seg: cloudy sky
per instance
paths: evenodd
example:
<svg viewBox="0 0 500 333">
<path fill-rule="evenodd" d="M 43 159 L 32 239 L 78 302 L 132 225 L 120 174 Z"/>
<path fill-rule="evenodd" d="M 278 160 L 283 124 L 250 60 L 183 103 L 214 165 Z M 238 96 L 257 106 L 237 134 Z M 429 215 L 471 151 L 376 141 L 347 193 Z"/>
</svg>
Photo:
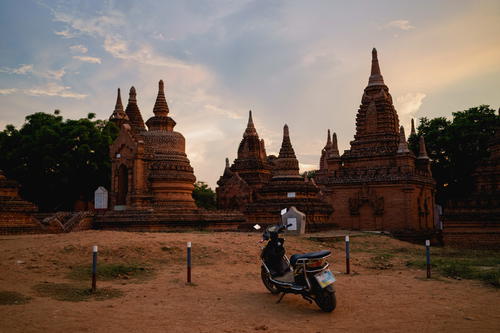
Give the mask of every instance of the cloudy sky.
<svg viewBox="0 0 500 333">
<path fill-rule="evenodd" d="M 340 150 L 348 149 L 354 134 L 355 118 L 363 90 L 368 80 L 372 47 L 377 47 L 382 73 L 393 97 L 402 124 L 408 129 L 410 118 L 450 116 L 452 112 L 483 104 L 500 107 L 500 1 L 403 1 L 233 1 L 227 0 L 131 1 L 50 1 L 6 0 L 0 3 L 0 129 L 9 124 L 22 125 L 25 116 L 34 112 L 60 110 L 65 118 L 81 118 L 94 111 L 100 119 L 108 118 L 113 111 L 117 88 L 121 87 L 125 104 L 129 87 L 136 86 L 139 106 L 145 121 L 151 116 L 159 79 L 165 80 L 167 100 L 178 131 L 186 137 L 188 154 L 197 177 L 213 186 L 223 171 L 224 157 L 234 160 L 251 108 L 259 135 L 265 139 L 268 154 L 279 152 L 283 123 L 289 124 L 292 142 L 303 169 L 316 168 L 328 127 L 338 134 Z"/>
</svg>

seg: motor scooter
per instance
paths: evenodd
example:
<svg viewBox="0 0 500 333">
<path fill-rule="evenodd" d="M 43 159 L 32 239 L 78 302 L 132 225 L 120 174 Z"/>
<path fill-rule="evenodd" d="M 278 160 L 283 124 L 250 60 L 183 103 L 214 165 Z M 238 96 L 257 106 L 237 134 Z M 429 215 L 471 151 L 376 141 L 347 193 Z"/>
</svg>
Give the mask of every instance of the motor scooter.
<svg viewBox="0 0 500 333">
<path fill-rule="evenodd" d="M 333 284 L 336 280 L 332 272 L 328 269 L 329 265 L 326 258 L 330 256 L 331 252 L 326 250 L 316 252 L 300 254 L 293 254 L 289 260 L 285 253 L 284 242 L 284 238 L 278 236 L 291 225 L 273 225 L 266 228 L 263 234 L 262 239 L 259 243 L 267 241 L 267 244 L 263 248 L 260 256 L 262 261 L 261 270 L 261 275 L 262 281 L 266 288 L 273 294 L 281 294 L 277 302 L 280 303 L 285 294 L 296 294 L 300 295 L 311 303 L 314 301 L 323 311 L 330 312 L 334 310 L 336 306 L 335 290 Z M 257 230 L 260 226 L 256 225 Z"/>
</svg>

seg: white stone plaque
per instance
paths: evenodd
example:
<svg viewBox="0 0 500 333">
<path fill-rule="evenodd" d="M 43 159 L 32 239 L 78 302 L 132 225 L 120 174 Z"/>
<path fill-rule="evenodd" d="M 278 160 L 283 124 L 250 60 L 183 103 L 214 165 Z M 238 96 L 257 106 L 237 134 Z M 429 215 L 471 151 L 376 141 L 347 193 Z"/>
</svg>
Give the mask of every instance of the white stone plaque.
<svg viewBox="0 0 500 333">
<path fill-rule="evenodd" d="M 295 218 L 287 218 L 287 224 L 290 225 L 287 229 L 287 230 L 292 231 L 296 231 L 297 229 L 297 219 Z"/>
<path fill-rule="evenodd" d="M 94 204 L 94 208 L 97 209 L 108 209 L 108 192 L 105 188 L 101 186 L 95 191 Z"/>
</svg>

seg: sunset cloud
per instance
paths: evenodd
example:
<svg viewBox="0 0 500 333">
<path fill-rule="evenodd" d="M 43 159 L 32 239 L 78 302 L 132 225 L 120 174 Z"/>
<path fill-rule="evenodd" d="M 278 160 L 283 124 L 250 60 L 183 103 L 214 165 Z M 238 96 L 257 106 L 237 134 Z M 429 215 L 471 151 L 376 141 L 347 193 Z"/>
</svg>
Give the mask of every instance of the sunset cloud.
<svg viewBox="0 0 500 333">
<path fill-rule="evenodd" d="M 25 75 L 33 72 L 33 65 L 31 64 L 23 64 L 16 68 L 7 68 L 9 67 L 0 68 L 0 72 L 2 72 L 12 74 Z"/>
<path fill-rule="evenodd" d="M 82 99 L 88 96 L 86 94 L 82 94 L 76 93 L 71 91 L 71 87 L 67 86 L 62 86 L 55 83 L 49 83 L 44 86 L 34 88 L 25 90 L 25 93 L 32 96 L 56 96 L 65 98 Z"/>
<path fill-rule="evenodd" d="M 387 23 L 384 27 L 387 28 L 393 28 L 402 30 L 407 31 L 415 28 L 415 26 L 412 26 L 408 20 L 395 20 Z"/>
<path fill-rule="evenodd" d="M 75 53 L 84 53 L 84 54 L 88 52 L 88 48 L 83 45 L 72 45 L 71 47 L 70 45 L 70 50 Z"/>
<path fill-rule="evenodd" d="M 101 59 L 96 57 L 86 56 L 73 56 L 73 58 L 81 61 L 90 63 L 101 64 Z"/>
<path fill-rule="evenodd" d="M 7 89 L 0 89 L 0 95 L 9 95 L 14 93 L 18 90 L 15 88 L 9 88 Z"/>
<path fill-rule="evenodd" d="M 422 105 L 426 94 L 419 92 L 415 93 L 408 93 L 401 96 L 397 97 L 394 104 L 399 116 L 400 125 L 402 125 L 406 128 L 409 128 L 411 121 L 411 119 L 415 117 Z"/>
</svg>

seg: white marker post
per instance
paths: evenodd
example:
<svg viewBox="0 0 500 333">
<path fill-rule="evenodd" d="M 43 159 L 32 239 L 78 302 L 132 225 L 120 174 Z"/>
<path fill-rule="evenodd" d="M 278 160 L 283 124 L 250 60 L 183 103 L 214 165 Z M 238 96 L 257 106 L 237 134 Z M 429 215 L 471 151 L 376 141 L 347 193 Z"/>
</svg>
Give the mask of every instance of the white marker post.
<svg viewBox="0 0 500 333">
<path fill-rule="evenodd" d="M 346 274 L 350 274 L 350 244 L 349 235 L 346 235 L 345 237 L 346 255 Z"/>
<path fill-rule="evenodd" d="M 190 284 L 191 282 L 191 250 L 192 244 L 191 242 L 187 242 L 187 283 Z"/>
<path fill-rule="evenodd" d="M 92 292 L 95 292 L 96 290 L 96 283 L 97 265 L 97 261 L 98 247 L 99 246 L 95 245 L 93 247 L 93 254 L 92 273 Z"/>
<path fill-rule="evenodd" d="M 426 255 L 427 273 L 427 278 L 431 278 L 431 271 L 430 254 L 430 240 L 426 240 L 425 242 L 426 248 Z"/>
</svg>

